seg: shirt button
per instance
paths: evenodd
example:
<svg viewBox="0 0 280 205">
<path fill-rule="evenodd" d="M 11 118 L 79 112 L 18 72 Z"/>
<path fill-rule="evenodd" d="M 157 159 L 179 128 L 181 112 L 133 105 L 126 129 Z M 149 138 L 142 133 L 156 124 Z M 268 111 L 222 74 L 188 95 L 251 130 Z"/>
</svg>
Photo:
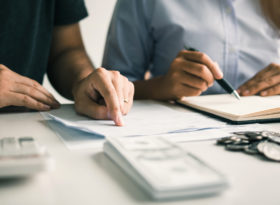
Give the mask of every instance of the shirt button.
<svg viewBox="0 0 280 205">
<path fill-rule="evenodd" d="M 232 12 L 232 8 L 231 7 L 227 7 L 226 9 L 226 13 L 231 14 Z"/>
<path fill-rule="evenodd" d="M 229 52 L 231 53 L 235 53 L 236 51 L 235 47 L 231 46 L 229 48 Z"/>
</svg>

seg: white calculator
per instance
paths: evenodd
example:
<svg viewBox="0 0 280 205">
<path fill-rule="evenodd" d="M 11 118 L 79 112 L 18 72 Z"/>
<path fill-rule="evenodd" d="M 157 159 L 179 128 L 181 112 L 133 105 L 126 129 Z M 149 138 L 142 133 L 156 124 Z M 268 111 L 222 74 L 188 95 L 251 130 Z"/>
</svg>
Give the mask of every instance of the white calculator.
<svg viewBox="0 0 280 205">
<path fill-rule="evenodd" d="M 161 137 L 126 137 L 116 138 L 110 137 L 104 144 L 104 152 L 117 164 L 154 199 L 167 199 L 216 194 L 224 190 L 227 186 L 227 179 L 220 173 L 190 153 Z"/>
<path fill-rule="evenodd" d="M 0 140 L 0 178 L 6 178 L 23 177 L 30 176 L 43 171 L 48 171 L 54 169 L 54 161 L 47 152 L 45 148 L 37 144 L 33 137 L 2 137 Z"/>
</svg>

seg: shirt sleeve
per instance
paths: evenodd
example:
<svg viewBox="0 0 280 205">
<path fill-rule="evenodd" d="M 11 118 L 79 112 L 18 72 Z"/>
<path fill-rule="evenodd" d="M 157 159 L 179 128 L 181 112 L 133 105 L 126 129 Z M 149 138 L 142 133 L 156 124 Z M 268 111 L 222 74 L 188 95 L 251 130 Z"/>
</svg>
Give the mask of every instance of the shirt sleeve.
<svg viewBox="0 0 280 205">
<path fill-rule="evenodd" d="M 55 7 L 55 17 L 54 24 L 57 25 L 63 25 L 72 24 L 78 22 L 82 19 L 88 16 L 87 10 L 85 5 L 84 0 L 56 0 Z"/>
<path fill-rule="evenodd" d="M 150 30 L 150 22 L 152 11 L 151 0 L 118 0 L 111 21 L 106 42 L 102 66 L 110 70 L 117 70 L 131 81 L 141 80 L 144 79 L 144 74 L 149 68 L 152 56 L 153 39 Z"/>
</svg>

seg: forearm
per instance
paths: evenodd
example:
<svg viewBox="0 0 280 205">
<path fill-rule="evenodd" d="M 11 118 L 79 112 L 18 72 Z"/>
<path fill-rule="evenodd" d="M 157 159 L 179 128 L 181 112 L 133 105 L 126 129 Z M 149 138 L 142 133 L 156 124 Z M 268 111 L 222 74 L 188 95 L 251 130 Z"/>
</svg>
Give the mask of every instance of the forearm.
<svg viewBox="0 0 280 205">
<path fill-rule="evenodd" d="M 77 47 L 73 48 L 69 48 L 59 54 L 53 61 L 49 63 L 48 72 L 48 76 L 51 82 L 54 87 L 60 94 L 69 99 L 73 99 L 72 90 L 76 83 L 82 79 L 86 77 L 92 72 L 94 68 L 84 48 L 82 47 Z"/>
<path fill-rule="evenodd" d="M 164 89 L 162 86 L 162 84 L 163 76 L 159 76 L 151 79 L 145 80 L 140 80 L 133 82 L 135 87 L 135 93 L 134 98 L 137 99 L 147 99 L 162 100 L 166 100 L 166 97 L 164 93 Z"/>
</svg>

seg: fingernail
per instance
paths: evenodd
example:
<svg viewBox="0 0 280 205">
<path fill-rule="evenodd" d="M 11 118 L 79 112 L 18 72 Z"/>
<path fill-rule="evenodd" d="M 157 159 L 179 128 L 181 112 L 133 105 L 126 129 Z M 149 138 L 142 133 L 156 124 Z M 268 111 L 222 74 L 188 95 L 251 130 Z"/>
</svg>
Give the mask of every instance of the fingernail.
<svg viewBox="0 0 280 205">
<path fill-rule="evenodd" d="M 60 107 L 60 103 L 54 99 L 50 99 L 49 102 L 49 103 L 53 109 L 54 107 L 55 109 Z"/>
<path fill-rule="evenodd" d="M 52 108 L 56 108 L 54 109 L 60 108 L 60 104 L 56 103 L 55 102 L 52 106 Z"/>
<path fill-rule="evenodd" d="M 121 112 L 118 112 L 116 119 L 116 125 L 119 126 L 123 126 L 124 122 L 123 124 L 123 120 Z"/>
<path fill-rule="evenodd" d="M 55 103 L 59 105 L 60 105 L 60 102 L 55 99 L 54 98 Z"/>
<path fill-rule="evenodd" d="M 50 110 L 51 108 L 51 107 L 47 105 L 43 105 L 43 109 L 46 110 Z"/>
<path fill-rule="evenodd" d="M 249 95 L 250 91 L 249 90 L 245 90 L 243 93 L 243 95 Z"/>
<path fill-rule="evenodd" d="M 219 76 L 216 76 L 218 80 L 219 79 L 223 78 L 223 73 L 220 68 L 218 63 L 216 62 L 214 62 L 214 63 L 218 69 L 217 72 L 218 70 L 217 75 Z"/>
<path fill-rule="evenodd" d="M 261 94 L 261 96 L 266 96 L 268 94 L 267 91 L 263 91 L 259 94 Z"/>
</svg>

